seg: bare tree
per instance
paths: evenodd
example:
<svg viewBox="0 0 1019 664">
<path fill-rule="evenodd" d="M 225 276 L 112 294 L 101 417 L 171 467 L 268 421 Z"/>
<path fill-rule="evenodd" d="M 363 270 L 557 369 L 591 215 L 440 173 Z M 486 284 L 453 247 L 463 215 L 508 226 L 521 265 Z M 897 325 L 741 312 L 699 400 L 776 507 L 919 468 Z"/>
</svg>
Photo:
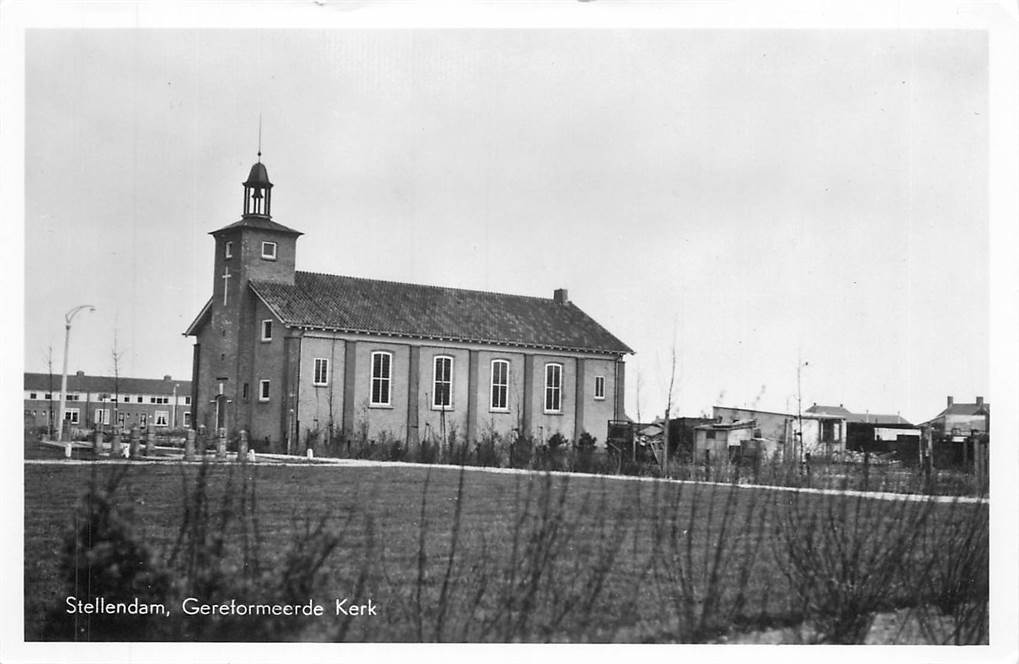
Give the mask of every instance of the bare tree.
<svg viewBox="0 0 1019 664">
<path fill-rule="evenodd" d="M 671 350 L 670 378 L 669 382 L 663 429 L 663 467 L 667 477 L 668 473 L 669 443 L 669 424 L 673 402 L 673 396 L 676 373 L 676 349 L 675 336 L 674 334 Z"/>
<path fill-rule="evenodd" d="M 119 404 L 121 400 L 119 389 L 119 368 L 124 352 L 119 349 L 118 340 L 118 334 L 115 327 L 113 345 L 111 353 L 113 366 L 114 384 L 114 402 L 111 425 L 115 428 L 119 428 Z"/>
</svg>

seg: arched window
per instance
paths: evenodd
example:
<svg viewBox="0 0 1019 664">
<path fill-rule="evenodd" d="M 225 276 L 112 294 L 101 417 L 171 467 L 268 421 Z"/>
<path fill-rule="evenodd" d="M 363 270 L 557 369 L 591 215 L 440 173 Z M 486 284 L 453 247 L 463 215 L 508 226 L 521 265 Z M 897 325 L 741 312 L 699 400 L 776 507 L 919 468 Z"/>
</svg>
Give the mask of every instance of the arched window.
<svg viewBox="0 0 1019 664">
<path fill-rule="evenodd" d="M 384 351 L 374 351 L 371 355 L 371 387 L 370 406 L 391 406 L 391 398 L 392 353 Z"/>
<path fill-rule="evenodd" d="M 452 410 L 452 400 L 453 358 L 449 356 L 434 356 L 433 365 L 433 408 L 443 410 Z"/>
<path fill-rule="evenodd" d="M 490 410 L 498 412 L 508 412 L 509 361 L 501 359 L 496 359 L 491 361 L 491 377 Z"/>
<path fill-rule="evenodd" d="M 545 384 L 544 413 L 557 414 L 562 412 L 562 379 L 563 365 L 558 363 L 549 363 L 545 365 Z"/>
</svg>

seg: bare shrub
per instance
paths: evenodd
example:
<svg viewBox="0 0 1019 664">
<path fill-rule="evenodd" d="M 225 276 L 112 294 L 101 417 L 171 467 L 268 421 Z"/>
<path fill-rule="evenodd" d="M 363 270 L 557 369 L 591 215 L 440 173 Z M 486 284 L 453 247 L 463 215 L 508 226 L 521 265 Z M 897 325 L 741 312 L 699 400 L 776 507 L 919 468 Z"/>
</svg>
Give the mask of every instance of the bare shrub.
<svg viewBox="0 0 1019 664">
<path fill-rule="evenodd" d="M 934 504 L 916 500 L 876 501 L 861 496 L 832 494 L 814 495 L 795 492 L 782 506 L 778 523 L 779 568 L 786 577 L 793 594 L 792 599 L 817 633 L 821 642 L 842 644 L 863 643 L 876 612 L 907 603 L 911 594 L 908 575 L 913 552 L 922 538 Z"/>
</svg>

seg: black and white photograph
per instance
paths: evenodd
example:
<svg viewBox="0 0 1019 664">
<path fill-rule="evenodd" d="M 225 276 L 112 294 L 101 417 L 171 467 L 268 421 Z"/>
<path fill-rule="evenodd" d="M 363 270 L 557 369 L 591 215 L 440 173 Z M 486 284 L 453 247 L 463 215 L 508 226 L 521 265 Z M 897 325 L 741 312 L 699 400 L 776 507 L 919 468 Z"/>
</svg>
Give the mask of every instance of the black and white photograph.
<svg viewBox="0 0 1019 664">
<path fill-rule="evenodd" d="M 646 657 L 747 657 L 873 657 L 915 661 L 1014 661 L 1016 606 L 1017 261 L 1016 9 L 1013 3 L 777 4 L 579 2 L 425 4 L 317 1 L 223 5 L 68 3 L 51 15 L 20 2 L 0 8 L 4 32 L 5 119 L 3 194 L 17 259 L 7 270 L 11 349 L 6 357 L 5 430 L 16 432 L 20 404 L 24 445 L 5 470 L 9 542 L 4 661 L 165 661 L 187 642 L 198 661 L 314 656 L 416 656 L 405 644 L 499 644 L 583 645 L 646 644 Z M 525 657 L 577 657 L 573 650 L 543 649 Z M 820 650 L 772 646 L 862 646 Z"/>
</svg>

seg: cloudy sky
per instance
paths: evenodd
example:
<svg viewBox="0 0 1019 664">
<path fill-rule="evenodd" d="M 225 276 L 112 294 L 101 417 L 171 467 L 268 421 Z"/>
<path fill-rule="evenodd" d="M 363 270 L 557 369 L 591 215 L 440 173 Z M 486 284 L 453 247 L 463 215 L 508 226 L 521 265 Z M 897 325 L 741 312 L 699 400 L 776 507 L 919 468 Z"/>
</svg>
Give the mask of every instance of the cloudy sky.
<svg viewBox="0 0 1019 664">
<path fill-rule="evenodd" d="M 122 375 L 190 377 L 191 341 L 181 334 L 212 292 L 212 231 L 240 218 L 243 180 L 255 156 L 261 115 L 263 160 L 274 183 L 273 218 L 306 234 L 298 242 L 297 269 L 551 297 L 554 288 L 567 287 L 574 302 L 637 351 L 628 359 L 627 412 L 647 419 L 664 408 L 672 348 L 677 352 L 677 412 L 694 416 L 716 404 L 795 410 L 800 362 L 803 402 L 841 403 L 858 412 L 899 412 L 916 422 L 937 415 L 949 393 L 959 400 L 988 397 L 988 88 L 986 36 L 977 31 L 836 30 L 193 30 L 36 30 L 26 39 L 25 230 L 25 368 L 45 372 L 49 346 L 59 373 L 65 311 L 84 302 L 97 307 L 75 319 L 69 369 L 108 375 L 114 334 L 123 352 Z"/>
</svg>

